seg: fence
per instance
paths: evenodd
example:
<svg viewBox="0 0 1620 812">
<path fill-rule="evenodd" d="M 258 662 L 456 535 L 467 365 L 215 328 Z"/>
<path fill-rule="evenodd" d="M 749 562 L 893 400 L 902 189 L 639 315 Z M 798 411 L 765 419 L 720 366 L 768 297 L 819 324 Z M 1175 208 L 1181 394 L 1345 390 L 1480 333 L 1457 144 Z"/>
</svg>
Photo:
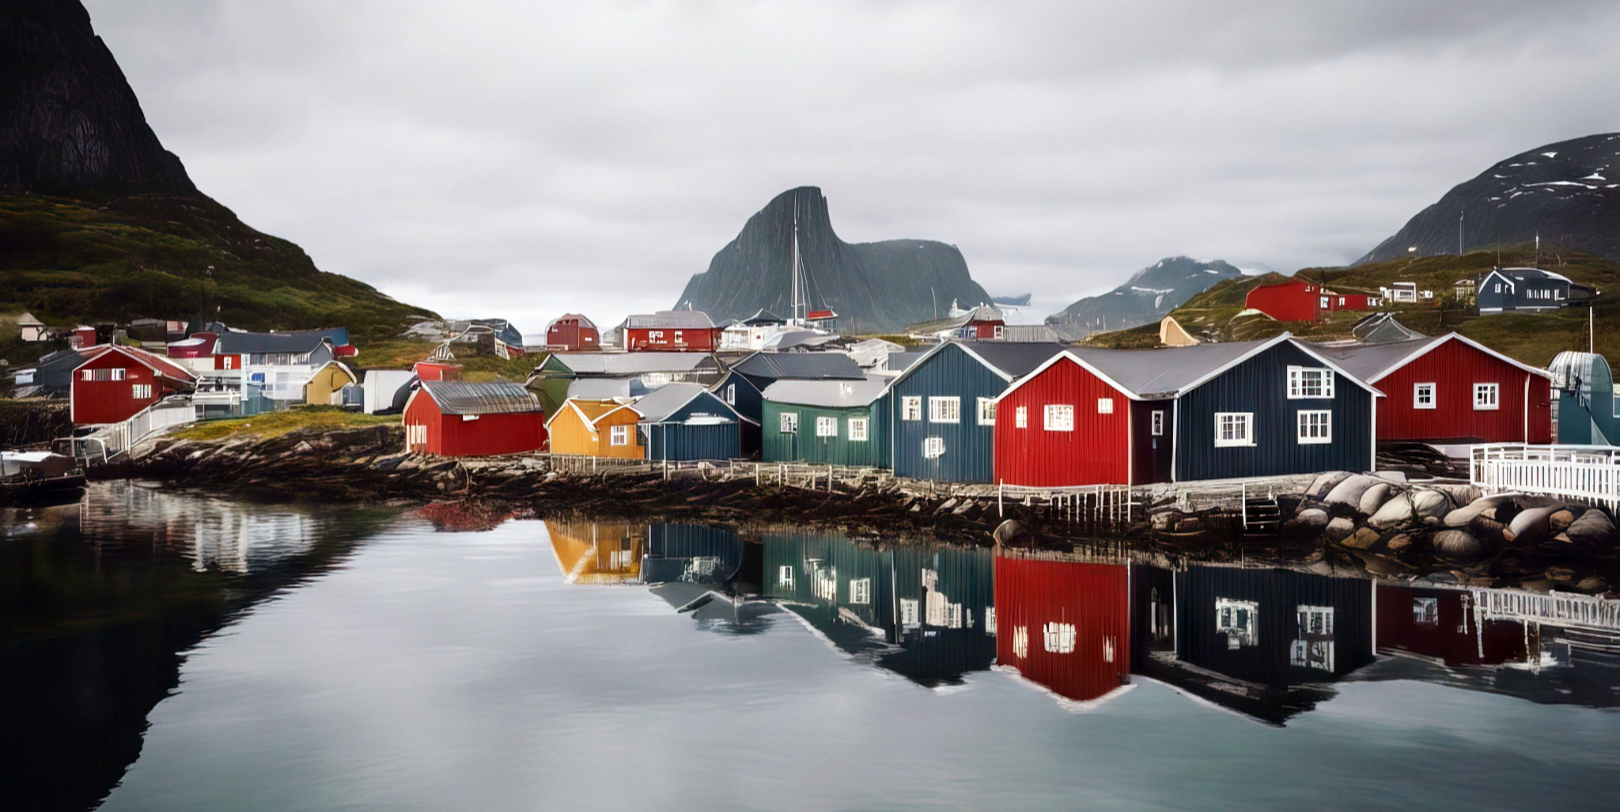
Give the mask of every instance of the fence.
<svg viewBox="0 0 1620 812">
<path fill-rule="evenodd" d="M 87 436 L 57 440 L 57 450 L 85 462 L 96 461 L 104 463 L 123 455 L 144 439 L 178 425 L 196 422 L 195 410 L 189 399 L 182 397 L 166 399 L 153 404 L 125 421 L 100 427 Z"/>
<path fill-rule="evenodd" d="M 1488 492 L 1519 491 L 1552 495 L 1604 505 L 1613 511 L 1620 507 L 1620 449 L 1604 446 L 1493 444 L 1474 446 L 1470 461 L 1470 482 Z"/>
<path fill-rule="evenodd" d="M 1476 609 L 1486 619 L 1525 621 L 1539 622 L 1558 627 L 1607 632 L 1620 632 L 1620 601 L 1589 596 L 1560 593 L 1540 594 L 1489 589 L 1472 590 Z"/>
</svg>

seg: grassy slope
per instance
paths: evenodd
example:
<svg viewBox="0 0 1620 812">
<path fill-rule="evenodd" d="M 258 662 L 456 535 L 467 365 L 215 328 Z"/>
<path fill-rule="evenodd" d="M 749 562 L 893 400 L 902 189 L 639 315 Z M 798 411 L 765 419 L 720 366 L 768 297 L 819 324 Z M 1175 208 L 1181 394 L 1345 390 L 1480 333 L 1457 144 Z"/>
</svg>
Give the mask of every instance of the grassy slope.
<svg viewBox="0 0 1620 812">
<path fill-rule="evenodd" d="M 281 436 L 294 431 L 307 430 L 322 431 L 336 429 L 398 424 L 401 418 L 397 415 L 368 415 L 345 411 L 335 407 L 299 407 L 288 411 L 274 412 L 251 417 L 212 421 L 172 434 L 175 438 L 198 440 L 215 440 L 246 436 L 269 438 Z"/>
<path fill-rule="evenodd" d="M 521 383 L 548 357 L 543 352 L 504 360 L 491 356 L 475 356 L 470 347 L 464 351 L 458 350 L 455 362 L 463 366 L 463 379 L 475 382 L 506 380 Z M 439 345 L 434 342 L 398 338 L 363 344 L 355 367 L 369 369 L 408 369 L 415 363 L 426 359 Z"/>
<path fill-rule="evenodd" d="M 1345 269 L 1306 269 L 1295 275 L 1342 288 L 1375 290 L 1396 281 L 1412 281 L 1442 297 L 1441 306 L 1403 306 L 1384 308 L 1398 312 L 1402 323 L 1425 334 L 1438 335 L 1453 329 L 1494 349 L 1531 365 L 1544 366 L 1560 351 L 1587 349 L 1587 311 L 1580 307 L 1547 314 L 1499 314 L 1473 318 L 1455 306 L 1449 297 L 1454 283 L 1461 278 L 1476 278 L 1498 263 L 1495 250 L 1464 255 L 1409 258 Z M 1171 313 L 1191 334 L 1210 336 L 1223 341 L 1263 339 L 1288 331 L 1305 338 L 1331 339 L 1349 337 L 1349 327 L 1365 314 L 1345 311 L 1320 324 L 1278 322 L 1262 316 L 1237 317 L 1248 292 L 1257 286 L 1283 281 L 1284 277 L 1269 275 L 1222 281 Z M 1620 264 L 1580 254 L 1555 256 L 1543 253 L 1540 266 L 1603 291 L 1593 310 L 1596 323 L 1596 351 L 1620 361 Z M 1157 324 L 1094 336 L 1087 343 L 1110 347 L 1135 348 L 1157 346 Z M 1538 265 L 1533 248 L 1518 247 L 1503 250 L 1501 260 L 1504 267 Z"/>
<path fill-rule="evenodd" d="M 140 317 L 188 319 L 204 314 L 245 329 L 294 329 L 345 326 L 356 339 L 393 335 L 417 317 L 434 316 L 431 311 L 395 301 L 360 281 L 320 271 L 297 245 L 247 228 L 229 210 L 204 196 L 148 195 L 92 201 L 29 194 L 0 196 L 0 311 L 29 311 L 50 324 L 111 320 L 123 322 Z"/>
</svg>

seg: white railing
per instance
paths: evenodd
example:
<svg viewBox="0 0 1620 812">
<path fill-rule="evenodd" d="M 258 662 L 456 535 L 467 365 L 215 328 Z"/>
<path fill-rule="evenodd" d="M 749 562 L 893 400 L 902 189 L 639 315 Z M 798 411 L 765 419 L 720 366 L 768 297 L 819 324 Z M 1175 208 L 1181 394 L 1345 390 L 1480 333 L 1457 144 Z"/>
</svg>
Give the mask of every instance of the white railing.
<svg viewBox="0 0 1620 812">
<path fill-rule="evenodd" d="M 1588 596 L 1560 593 L 1543 594 L 1487 589 L 1471 590 L 1477 611 L 1486 619 L 1532 621 L 1559 627 L 1611 632 L 1620 632 L 1620 601 Z"/>
<path fill-rule="evenodd" d="M 1604 446 L 1494 444 L 1474 446 L 1470 461 L 1471 482 L 1488 492 L 1518 491 L 1552 495 L 1603 504 L 1613 510 L 1620 508 L 1620 449 Z"/>
<path fill-rule="evenodd" d="M 82 460 L 98 458 L 103 463 L 128 452 L 134 445 L 151 436 L 174 426 L 196 422 L 195 410 L 189 398 L 177 397 L 156 402 L 123 422 L 102 426 L 87 436 L 70 438 L 71 455 Z"/>
</svg>

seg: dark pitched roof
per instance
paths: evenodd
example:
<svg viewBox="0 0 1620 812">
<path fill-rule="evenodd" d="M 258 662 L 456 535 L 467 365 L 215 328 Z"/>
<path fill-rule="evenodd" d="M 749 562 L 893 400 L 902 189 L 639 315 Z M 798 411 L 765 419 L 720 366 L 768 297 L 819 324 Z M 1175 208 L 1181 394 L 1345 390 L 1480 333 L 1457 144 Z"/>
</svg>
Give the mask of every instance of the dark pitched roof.
<svg viewBox="0 0 1620 812">
<path fill-rule="evenodd" d="M 1141 350 L 1104 349 L 1082 346 L 1070 348 L 1070 353 L 1098 370 L 1127 390 L 1145 397 L 1159 395 L 1170 396 L 1182 391 L 1213 371 L 1231 364 L 1270 341 L 1248 341 Z"/>
<path fill-rule="evenodd" d="M 537 412 L 542 410 L 535 397 L 520 384 L 505 382 L 473 383 L 462 381 L 422 381 L 421 385 L 422 391 L 431 397 L 443 413 L 466 415 Z"/>
<path fill-rule="evenodd" d="M 1016 378 L 1028 373 L 1062 351 L 1064 346 L 1054 342 L 959 341 L 955 342 L 1010 378 Z"/>
<path fill-rule="evenodd" d="M 974 322 L 984 322 L 1003 321 L 1004 317 L 1000 310 L 991 305 L 979 305 L 959 315 L 921 322 L 910 325 L 905 329 L 908 334 L 931 335 L 960 328 Z"/>
<path fill-rule="evenodd" d="M 643 417 L 641 422 L 654 423 L 663 422 L 695 399 L 707 395 L 732 418 L 740 420 L 740 415 L 722 400 L 714 396 L 702 385 L 690 383 L 671 383 L 658 388 L 638 399 L 632 404 L 632 408 Z"/>
<path fill-rule="evenodd" d="M 750 377 L 774 380 L 787 379 L 803 379 L 807 380 L 832 379 L 862 380 L 865 376 L 856 363 L 847 354 L 828 352 L 803 352 L 791 353 L 757 352 L 734 365 L 733 370 Z"/>
<path fill-rule="evenodd" d="M 346 331 L 336 330 L 323 330 L 286 333 L 266 333 L 226 332 L 220 333 L 216 345 L 216 353 L 224 355 L 266 353 L 304 353 L 314 351 L 322 342 L 329 341 L 335 346 L 347 345 Z M 346 333 L 342 343 L 332 337 L 334 333 Z"/>
<path fill-rule="evenodd" d="M 753 315 L 733 322 L 751 326 L 760 326 L 770 324 L 786 324 L 786 320 L 764 309 L 761 309 Z"/>
<path fill-rule="evenodd" d="M 1311 349 L 1342 367 L 1346 372 L 1373 384 L 1395 369 L 1449 341 L 1459 341 L 1525 371 L 1548 377 L 1548 372 L 1530 366 L 1481 345 L 1457 333 L 1453 332 L 1439 337 L 1428 337 L 1401 342 L 1376 344 L 1317 345 Z"/>
<path fill-rule="evenodd" d="M 584 352 L 580 353 L 554 353 L 542 366 L 555 368 L 561 366 L 577 375 L 630 376 L 651 373 L 676 373 L 691 372 L 713 358 L 710 354 L 698 352 L 659 352 L 617 353 Z"/>
</svg>

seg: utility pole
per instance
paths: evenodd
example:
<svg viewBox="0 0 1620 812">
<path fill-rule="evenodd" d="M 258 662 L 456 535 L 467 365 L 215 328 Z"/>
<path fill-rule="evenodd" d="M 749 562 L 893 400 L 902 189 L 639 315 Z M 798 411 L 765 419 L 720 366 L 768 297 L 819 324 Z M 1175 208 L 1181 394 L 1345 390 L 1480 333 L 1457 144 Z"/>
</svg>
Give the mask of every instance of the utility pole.
<svg viewBox="0 0 1620 812">
<path fill-rule="evenodd" d="M 1462 256 L 1464 252 L 1464 226 L 1465 210 L 1460 210 L 1459 217 L 1459 229 L 1458 234 L 1459 244 L 1458 255 Z"/>
</svg>

